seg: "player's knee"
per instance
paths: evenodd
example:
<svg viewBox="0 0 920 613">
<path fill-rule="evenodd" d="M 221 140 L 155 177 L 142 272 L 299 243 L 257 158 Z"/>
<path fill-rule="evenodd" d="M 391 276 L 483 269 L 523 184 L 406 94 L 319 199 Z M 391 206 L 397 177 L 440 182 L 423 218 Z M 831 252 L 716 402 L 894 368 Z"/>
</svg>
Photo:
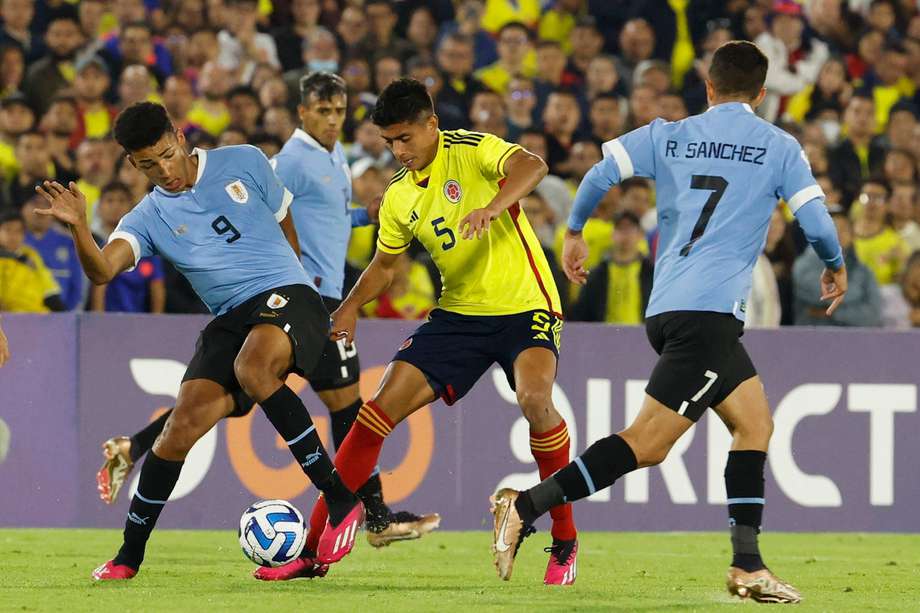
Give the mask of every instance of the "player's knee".
<svg viewBox="0 0 920 613">
<path fill-rule="evenodd" d="M 186 411 L 172 413 L 165 428 L 156 441 L 155 452 L 168 457 L 185 456 L 195 443 L 204 433 L 204 425 L 193 415 Z"/>
<path fill-rule="evenodd" d="M 650 433 L 644 433 L 635 425 L 619 433 L 619 435 L 630 447 L 635 455 L 638 467 L 645 467 L 657 465 L 663 462 L 669 453 L 671 445 Z"/>
<path fill-rule="evenodd" d="M 552 405 L 551 396 L 548 392 L 541 390 L 531 390 L 517 389 L 517 400 L 524 416 L 533 425 L 538 425 L 551 416 L 555 415 L 556 412 Z"/>
<path fill-rule="evenodd" d="M 277 382 L 269 379 L 274 379 L 267 376 L 265 369 L 257 364 L 255 360 L 248 359 L 241 354 L 234 360 L 234 372 L 239 383 L 244 392 L 250 397 L 257 401 L 263 400 L 270 395 Z"/>
</svg>

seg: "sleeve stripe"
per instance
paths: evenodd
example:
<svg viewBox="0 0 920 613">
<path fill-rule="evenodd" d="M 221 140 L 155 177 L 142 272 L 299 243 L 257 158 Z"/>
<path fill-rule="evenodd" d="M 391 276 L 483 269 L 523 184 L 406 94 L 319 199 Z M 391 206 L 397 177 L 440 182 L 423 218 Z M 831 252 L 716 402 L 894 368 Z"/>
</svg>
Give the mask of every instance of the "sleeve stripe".
<svg viewBox="0 0 920 613">
<path fill-rule="evenodd" d="M 497 172 L 500 177 L 506 176 L 503 170 L 504 163 L 508 157 L 515 152 L 522 149 L 520 146 L 515 144 L 508 148 L 502 155 L 499 159 L 497 165 Z"/>
<path fill-rule="evenodd" d="M 791 197 L 787 202 L 787 204 L 793 214 L 802 206 L 811 200 L 826 196 L 819 185 L 815 184 L 801 190 Z"/>
<path fill-rule="evenodd" d="M 613 139 L 603 144 L 602 149 L 605 154 L 611 156 L 615 161 L 620 173 L 620 181 L 625 180 L 634 176 L 634 168 L 633 163 L 628 153 L 618 139 Z"/>
<path fill-rule="evenodd" d="M 277 212 L 273 215 L 278 223 L 282 222 L 287 216 L 290 205 L 293 199 L 292 193 L 285 187 L 281 205 L 281 206 Z"/>
<path fill-rule="evenodd" d="M 141 249 L 137 238 L 133 234 L 124 231 L 116 230 L 109 237 L 107 243 L 110 244 L 116 239 L 120 239 L 124 240 L 131 246 L 134 257 L 134 265 L 128 271 L 133 270 L 136 266 L 140 258 Z"/>
<path fill-rule="evenodd" d="M 377 241 L 378 248 L 387 253 L 394 254 L 398 254 L 404 252 L 408 248 L 411 243 L 411 241 L 401 246 L 397 247 L 385 244 L 379 237 Z"/>
</svg>

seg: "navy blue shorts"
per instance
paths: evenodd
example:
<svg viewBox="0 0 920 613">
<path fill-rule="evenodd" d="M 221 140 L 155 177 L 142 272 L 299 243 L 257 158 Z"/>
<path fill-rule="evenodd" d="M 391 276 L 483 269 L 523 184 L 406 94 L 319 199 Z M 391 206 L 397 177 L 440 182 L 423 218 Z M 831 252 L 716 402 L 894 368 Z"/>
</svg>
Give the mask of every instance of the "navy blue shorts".
<svg viewBox="0 0 920 613">
<path fill-rule="evenodd" d="M 496 316 L 478 316 L 464 315 L 436 308 L 431 313 L 427 322 L 418 328 L 413 335 L 404 342 L 392 360 L 408 362 L 423 372 L 434 391 L 449 405 L 462 398 L 494 363 L 498 363 L 504 371 L 511 387 L 515 388 L 513 365 L 516 358 L 523 351 L 532 347 L 546 347 L 558 357 L 563 320 L 544 310 L 535 310 L 517 314 Z"/>
</svg>

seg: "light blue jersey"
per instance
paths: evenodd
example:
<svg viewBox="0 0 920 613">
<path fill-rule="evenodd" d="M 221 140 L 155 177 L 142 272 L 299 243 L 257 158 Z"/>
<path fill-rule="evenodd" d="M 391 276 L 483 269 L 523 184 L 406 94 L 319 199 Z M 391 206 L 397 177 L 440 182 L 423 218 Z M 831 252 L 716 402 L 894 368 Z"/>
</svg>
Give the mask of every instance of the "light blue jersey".
<svg viewBox="0 0 920 613">
<path fill-rule="evenodd" d="M 174 194 L 157 187 L 123 218 L 108 240 L 123 239 L 131 245 L 136 263 L 142 257 L 158 254 L 171 262 L 188 280 L 212 313 L 220 316 L 259 293 L 281 286 L 299 284 L 312 285 L 278 224 L 286 217 L 292 197 L 274 173 L 263 152 L 249 145 L 223 147 L 208 151 L 196 149 L 192 153 L 198 156 L 198 171 L 195 183 L 190 190 Z"/>
<path fill-rule="evenodd" d="M 351 175 L 343 147 L 337 141 L 332 153 L 303 130 L 298 128 L 280 151 L 271 161 L 277 175 L 293 195 L 291 210 L 299 238 L 302 263 L 308 275 L 323 296 L 338 299 L 342 298 L 346 255 L 352 227 L 371 223 L 365 209 L 350 209 L 352 194 Z"/>
<path fill-rule="evenodd" d="M 829 267 L 836 269 L 842 265 L 842 255 L 833 224 L 823 203 L 824 195 L 813 176 L 801 146 L 792 136 L 754 115 L 749 104 L 727 103 L 712 107 L 706 112 L 678 122 L 657 121 L 603 144 L 604 159 L 594 167 L 580 184 L 569 226 L 578 231 L 601 197 L 612 185 L 633 176 L 655 179 L 659 234 L 652 292 L 646 314 L 647 318 L 664 312 L 685 310 L 730 313 L 743 320 L 754 264 L 764 247 L 769 221 L 780 197 L 796 215 L 810 242 Z"/>
</svg>

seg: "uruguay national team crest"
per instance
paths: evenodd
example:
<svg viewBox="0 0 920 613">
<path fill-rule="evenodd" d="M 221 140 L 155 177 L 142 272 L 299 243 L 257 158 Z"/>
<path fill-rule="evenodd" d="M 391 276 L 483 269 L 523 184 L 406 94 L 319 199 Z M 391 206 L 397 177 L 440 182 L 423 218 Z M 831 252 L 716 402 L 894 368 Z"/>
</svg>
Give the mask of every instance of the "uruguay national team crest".
<svg viewBox="0 0 920 613">
<path fill-rule="evenodd" d="M 248 200 L 249 196 L 246 188 L 240 180 L 237 180 L 225 186 L 226 191 L 233 201 L 240 204 L 245 204 Z"/>
<path fill-rule="evenodd" d="M 450 179 L 444 184 L 443 191 L 446 198 L 451 202 L 455 204 L 459 202 L 462 196 L 462 191 L 460 185 L 456 180 Z"/>
<path fill-rule="evenodd" d="M 269 298 L 266 303 L 269 308 L 274 309 L 280 309 L 287 305 L 289 299 L 279 294 L 273 293 Z"/>
</svg>

